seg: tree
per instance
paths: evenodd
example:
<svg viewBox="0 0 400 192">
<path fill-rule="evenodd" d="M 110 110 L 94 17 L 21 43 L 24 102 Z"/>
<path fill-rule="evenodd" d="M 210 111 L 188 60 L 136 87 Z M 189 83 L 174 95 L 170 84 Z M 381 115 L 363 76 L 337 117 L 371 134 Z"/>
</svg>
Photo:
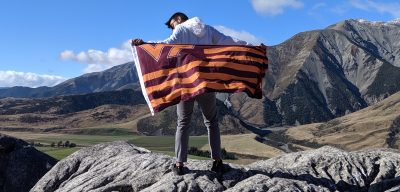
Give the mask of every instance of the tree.
<svg viewBox="0 0 400 192">
<path fill-rule="evenodd" d="M 65 140 L 64 147 L 69 147 L 70 143 L 68 140 L 66 142 Z"/>
<path fill-rule="evenodd" d="M 222 148 L 221 151 L 221 158 L 224 159 L 236 159 L 235 155 L 232 153 L 227 152 L 225 148 Z"/>
<path fill-rule="evenodd" d="M 57 144 L 57 147 L 61 147 L 63 145 L 62 142 L 63 141 L 59 141 Z"/>
</svg>

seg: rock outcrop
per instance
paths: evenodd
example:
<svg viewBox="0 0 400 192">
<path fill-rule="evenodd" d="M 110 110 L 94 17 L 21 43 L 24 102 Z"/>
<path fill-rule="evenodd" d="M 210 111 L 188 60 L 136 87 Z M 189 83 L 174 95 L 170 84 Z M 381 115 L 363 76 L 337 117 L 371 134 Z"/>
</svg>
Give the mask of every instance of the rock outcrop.
<svg viewBox="0 0 400 192">
<path fill-rule="evenodd" d="M 48 171 L 57 163 L 57 160 L 41 152 L 37 151 L 34 147 L 30 147 L 25 141 L 4 135 L 0 134 L 0 191 L 9 192 L 22 192 L 29 191 L 42 176 Z"/>
<path fill-rule="evenodd" d="M 400 155 L 399 151 L 384 149 L 367 150 L 354 152 L 347 152 L 328 146 L 319 149 L 289 154 L 267 160 L 261 161 L 245 166 L 230 164 L 226 165 L 227 172 L 222 175 L 218 175 L 210 171 L 211 161 L 197 160 L 191 160 L 187 163 L 188 171 L 184 176 L 175 176 L 169 169 L 174 160 L 170 156 L 151 152 L 143 148 L 137 147 L 126 142 L 119 141 L 110 143 L 99 144 L 79 151 L 62 160 L 49 171 L 31 190 L 36 192 L 45 191 L 366 191 L 395 191 L 400 190 Z"/>
</svg>

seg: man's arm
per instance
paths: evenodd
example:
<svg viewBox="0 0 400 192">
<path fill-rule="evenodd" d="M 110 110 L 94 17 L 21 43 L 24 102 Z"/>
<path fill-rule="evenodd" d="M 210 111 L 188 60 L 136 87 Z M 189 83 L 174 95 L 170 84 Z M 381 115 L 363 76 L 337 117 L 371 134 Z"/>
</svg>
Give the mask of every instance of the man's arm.
<svg viewBox="0 0 400 192">
<path fill-rule="evenodd" d="M 225 35 L 214 28 L 210 26 L 208 26 L 210 31 L 212 35 L 212 39 L 214 44 L 221 45 L 253 45 L 249 43 L 248 42 L 237 39 L 230 36 Z"/>
<path fill-rule="evenodd" d="M 184 37 L 184 33 L 183 29 L 179 24 L 173 31 L 171 35 L 171 36 L 164 40 L 155 42 L 155 43 L 172 44 L 182 44 Z"/>
<path fill-rule="evenodd" d="M 145 42 L 141 39 L 133 39 L 131 42 L 132 45 L 135 46 L 141 45 L 145 43 L 155 43 L 172 44 L 179 44 L 183 42 L 184 36 L 183 30 L 178 24 L 177 28 L 174 29 L 172 34 L 171 35 L 171 36 L 164 40 L 160 41 L 151 41 Z"/>
</svg>

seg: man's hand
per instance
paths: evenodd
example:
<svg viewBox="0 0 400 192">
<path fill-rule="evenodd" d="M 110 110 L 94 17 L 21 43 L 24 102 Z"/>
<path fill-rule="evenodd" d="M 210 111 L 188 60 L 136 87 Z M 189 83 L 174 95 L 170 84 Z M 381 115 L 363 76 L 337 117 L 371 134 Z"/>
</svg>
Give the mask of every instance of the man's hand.
<svg viewBox="0 0 400 192">
<path fill-rule="evenodd" d="M 137 46 L 141 45 L 145 43 L 142 39 L 134 39 L 131 41 L 131 45 L 133 46 Z"/>
</svg>

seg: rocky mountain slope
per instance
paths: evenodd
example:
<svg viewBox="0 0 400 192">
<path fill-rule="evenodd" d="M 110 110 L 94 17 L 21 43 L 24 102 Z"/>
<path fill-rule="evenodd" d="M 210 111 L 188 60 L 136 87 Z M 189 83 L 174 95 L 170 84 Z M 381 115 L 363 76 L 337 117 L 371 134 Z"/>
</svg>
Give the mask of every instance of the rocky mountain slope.
<svg viewBox="0 0 400 192">
<path fill-rule="evenodd" d="M 346 20 L 322 30 L 303 32 L 278 45 L 269 47 L 268 51 L 269 63 L 269 69 L 265 79 L 264 89 L 266 98 L 263 102 L 235 95 L 231 97 L 233 108 L 240 113 L 242 117 L 256 124 L 263 126 L 282 123 L 291 125 L 325 121 L 359 110 L 377 102 L 400 90 L 400 31 L 400 27 L 396 22 L 377 23 L 355 20 Z M 253 111 L 260 111 L 258 118 L 254 118 Z M 272 117 L 267 117 L 264 111 L 269 112 Z M 263 107 L 259 106 L 264 103 Z"/>
<path fill-rule="evenodd" d="M 335 145 L 348 150 L 357 150 L 367 148 L 383 148 L 381 147 L 400 149 L 400 92 L 399 92 L 376 104 L 361 110 L 339 118 L 334 119 L 325 123 L 318 123 L 293 127 L 289 129 L 284 133 L 290 140 L 312 142 L 322 145 Z"/>
<path fill-rule="evenodd" d="M 34 147 L 30 147 L 25 141 L 11 137 L 6 135 L 0 134 L 0 191 L 9 192 L 20 192 L 29 191 L 43 175 L 53 167 L 57 163 L 56 159 L 53 158 L 41 152 L 37 151 Z"/>
<path fill-rule="evenodd" d="M 314 150 L 289 154 L 267 160 L 261 161 L 245 166 L 230 164 L 225 166 L 226 171 L 222 176 L 209 171 L 212 161 L 198 160 L 189 160 L 187 173 L 183 176 L 176 176 L 169 170 L 174 158 L 168 156 L 152 152 L 121 141 L 120 142 L 106 143 L 83 149 L 62 160 L 43 176 L 31 190 L 31 192 L 39 191 L 43 192 L 58 191 L 172 191 L 396 191 L 400 190 L 400 155 L 399 151 L 384 149 L 358 151 L 349 153 L 329 146 Z"/>
<path fill-rule="evenodd" d="M 394 22 L 378 23 L 356 20 L 346 20 L 321 30 L 309 31 L 298 34 L 281 44 L 268 48 L 269 68 L 264 81 L 264 99 L 250 99 L 246 94 L 233 94 L 228 97 L 230 109 L 230 113 L 234 114 L 240 120 L 258 127 L 289 125 L 296 125 L 327 121 L 359 110 L 378 102 L 400 90 L 400 36 L 400 26 Z M 162 113 L 157 116 L 163 119 L 168 118 L 166 113 Z M 219 97 L 224 101 L 227 95 Z"/>
</svg>

